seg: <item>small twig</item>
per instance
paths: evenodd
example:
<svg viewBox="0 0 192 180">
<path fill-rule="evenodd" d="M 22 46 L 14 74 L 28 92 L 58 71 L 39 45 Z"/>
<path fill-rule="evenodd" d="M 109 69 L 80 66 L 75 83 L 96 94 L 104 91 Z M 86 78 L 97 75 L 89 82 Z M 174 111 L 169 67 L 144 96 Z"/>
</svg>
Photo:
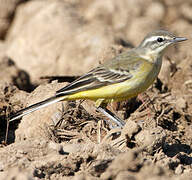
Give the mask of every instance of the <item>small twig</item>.
<svg viewBox="0 0 192 180">
<path fill-rule="evenodd" d="M 9 123 L 10 117 L 8 111 L 9 106 L 7 106 L 5 116 L 6 114 L 7 124 L 5 138 L 5 144 L 7 145 L 8 136 L 9 128 Z"/>
<path fill-rule="evenodd" d="M 97 143 L 100 144 L 101 142 L 101 129 L 102 121 L 98 121 L 97 126 Z"/>
<path fill-rule="evenodd" d="M 158 126 L 160 118 L 164 115 L 165 109 L 163 103 L 162 105 L 163 107 L 161 113 L 156 119 L 156 125 Z"/>
</svg>

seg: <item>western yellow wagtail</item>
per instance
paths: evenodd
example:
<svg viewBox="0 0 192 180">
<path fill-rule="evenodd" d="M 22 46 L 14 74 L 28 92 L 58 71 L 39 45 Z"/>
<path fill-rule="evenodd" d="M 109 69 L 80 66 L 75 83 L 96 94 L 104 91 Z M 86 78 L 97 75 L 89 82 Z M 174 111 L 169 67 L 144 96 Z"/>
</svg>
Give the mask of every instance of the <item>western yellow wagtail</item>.
<svg viewBox="0 0 192 180">
<path fill-rule="evenodd" d="M 163 30 L 159 30 L 151 33 L 146 36 L 139 46 L 131 50 L 122 53 L 100 65 L 66 86 L 56 92 L 55 96 L 49 98 L 43 101 L 39 102 L 17 112 L 14 117 L 10 121 L 18 119 L 27 114 L 54 103 L 61 101 L 67 101 L 81 99 L 88 99 L 92 100 L 96 102 L 96 106 L 100 112 L 104 113 L 107 116 L 119 126 L 122 127 L 125 123 L 119 118 L 110 112 L 106 107 L 107 104 L 114 101 L 120 101 L 128 99 L 136 96 L 140 93 L 146 90 L 154 81 L 158 75 L 161 68 L 162 61 L 162 57 L 166 48 L 170 45 L 174 43 L 187 40 L 186 38 L 181 37 L 177 37 L 171 33 Z"/>
</svg>

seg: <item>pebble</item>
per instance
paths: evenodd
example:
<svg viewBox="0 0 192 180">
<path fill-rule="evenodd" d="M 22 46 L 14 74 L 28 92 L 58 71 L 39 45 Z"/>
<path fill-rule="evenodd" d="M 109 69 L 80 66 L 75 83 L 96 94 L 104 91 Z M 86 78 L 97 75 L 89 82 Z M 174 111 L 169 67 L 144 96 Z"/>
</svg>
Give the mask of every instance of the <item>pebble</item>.
<svg viewBox="0 0 192 180">
<path fill-rule="evenodd" d="M 179 175 L 183 173 L 184 169 L 183 165 L 181 164 L 179 164 L 175 170 L 175 174 Z"/>
</svg>

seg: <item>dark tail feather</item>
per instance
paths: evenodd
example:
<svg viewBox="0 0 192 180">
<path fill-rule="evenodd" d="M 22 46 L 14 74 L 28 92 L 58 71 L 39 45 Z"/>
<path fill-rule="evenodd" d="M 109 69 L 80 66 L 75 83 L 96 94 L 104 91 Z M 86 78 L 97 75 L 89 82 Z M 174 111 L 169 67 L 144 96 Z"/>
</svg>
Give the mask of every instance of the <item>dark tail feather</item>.
<svg viewBox="0 0 192 180">
<path fill-rule="evenodd" d="M 26 115 L 39 109 L 45 107 L 49 105 L 60 101 L 64 99 L 64 97 L 58 97 L 54 96 L 38 103 L 32 105 L 19 111 L 14 115 L 13 116 L 10 120 L 9 122 L 16 120 Z"/>
</svg>

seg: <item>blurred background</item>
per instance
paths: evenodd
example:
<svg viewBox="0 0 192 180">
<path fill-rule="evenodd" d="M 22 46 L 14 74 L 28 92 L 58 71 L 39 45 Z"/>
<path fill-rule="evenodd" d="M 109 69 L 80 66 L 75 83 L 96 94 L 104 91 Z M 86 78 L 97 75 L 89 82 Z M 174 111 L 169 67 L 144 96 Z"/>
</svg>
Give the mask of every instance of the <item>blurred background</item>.
<svg viewBox="0 0 192 180">
<path fill-rule="evenodd" d="M 17 67 L 23 70 L 20 74 L 14 75 L 14 83 L 20 88 L 29 90 L 34 87 L 25 87 L 30 77 L 32 84 L 39 84 L 42 76 L 76 75 L 80 75 L 86 72 L 92 68 L 98 65 L 99 61 L 106 59 L 124 50 L 138 45 L 147 33 L 157 29 L 165 29 L 184 37 L 191 38 L 192 18 L 192 4 L 191 0 L 121 0 L 65 0 L 0 0 L 0 57 L 7 57 L 14 62 Z M 185 56 L 191 54 L 191 41 L 182 44 L 182 50 L 180 54 L 177 53 L 177 49 L 172 50 L 174 56 L 174 63 L 179 64 Z M 25 81 L 25 85 L 18 81 Z"/>
</svg>

